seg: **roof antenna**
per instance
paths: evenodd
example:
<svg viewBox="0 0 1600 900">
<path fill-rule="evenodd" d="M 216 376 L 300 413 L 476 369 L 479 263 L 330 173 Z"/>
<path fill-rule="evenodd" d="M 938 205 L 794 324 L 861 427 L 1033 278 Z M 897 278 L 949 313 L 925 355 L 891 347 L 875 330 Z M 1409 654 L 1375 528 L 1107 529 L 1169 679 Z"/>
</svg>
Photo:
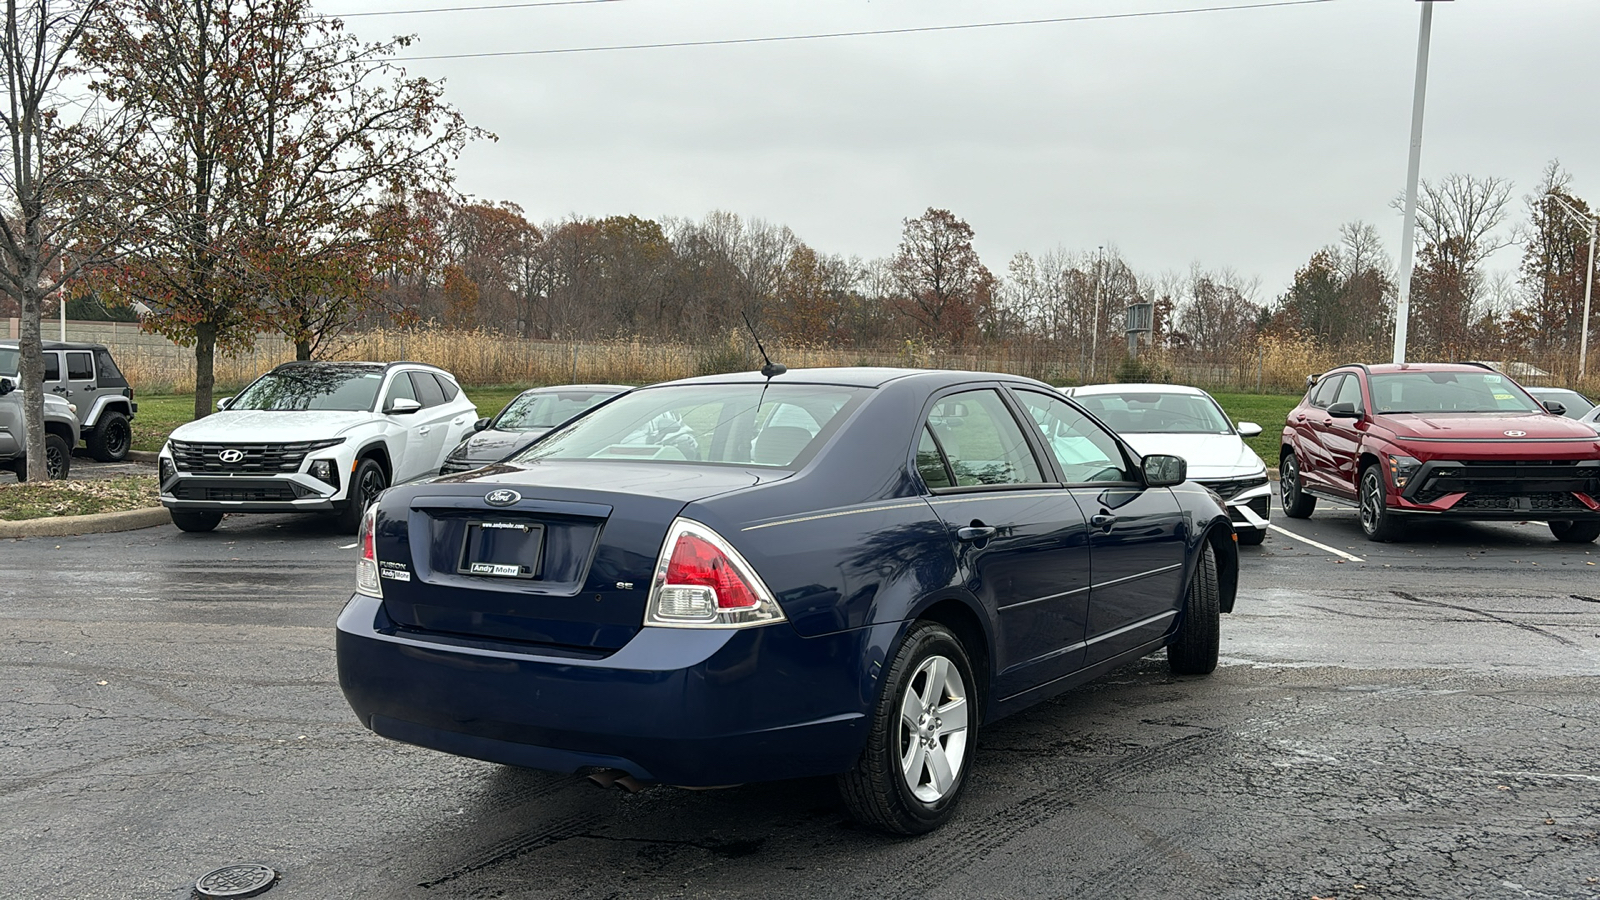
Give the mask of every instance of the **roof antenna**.
<svg viewBox="0 0 1600 900">
<path fill-rule="evenodd" d="M 766 364 L 759 371 L 765 378 L 770 379 L 776 376 L 784 374 L 788 369 L 782 364 L 772 362 L 764 348 L 759 337 L 745 312 L 741 309 L 741 315 L 756 344 Z"/>
</svg>

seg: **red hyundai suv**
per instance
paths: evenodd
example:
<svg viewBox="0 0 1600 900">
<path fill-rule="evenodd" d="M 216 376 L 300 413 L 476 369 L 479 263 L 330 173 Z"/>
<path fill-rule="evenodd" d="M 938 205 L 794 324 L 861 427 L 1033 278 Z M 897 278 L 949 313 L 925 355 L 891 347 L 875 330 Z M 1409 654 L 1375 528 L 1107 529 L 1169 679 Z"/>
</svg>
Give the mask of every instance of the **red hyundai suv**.
<svg viewBox="0 0 1600 900">
<path fill-rule="evenodd" d="M 1361 525 L 1369 540 L 1386 541 L 1398 536 L 1406 516 L 1417 514 L 1481 520 L 1544 520 L 1559 542 L 1591 542 L 1600 536 L 1600 437 L 1592 428 L 1549 410 L 1509 377 L 1481 364 L 1434 364 L 1341 365 L 1314 380 L 1304 399 L 1288 414 L 1280 449 L 1281 498 L 1285 513 L 1292 518 L 1309 518 L 1319 498 L 1358 506 Z"/>
</svg>

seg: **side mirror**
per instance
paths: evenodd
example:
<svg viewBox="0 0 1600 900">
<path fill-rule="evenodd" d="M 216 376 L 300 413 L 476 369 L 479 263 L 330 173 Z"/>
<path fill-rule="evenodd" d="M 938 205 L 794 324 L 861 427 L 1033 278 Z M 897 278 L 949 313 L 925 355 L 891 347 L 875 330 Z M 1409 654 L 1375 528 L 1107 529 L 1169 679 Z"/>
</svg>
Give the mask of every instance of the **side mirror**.
<svg viewBox="0 0 1600 900">
<path fill-rule="evenodd" d="M 4 396 L 15 390 L 15 384 L 10 378 L 0 378 L 0 396 Z"/>
<path fill-rule="evenodd" d="M 226 411 L 234 397 L 225 397 L 217 400 L 216 407 L 218 411 Z"/>
<path fill-rule="evenodd" d="M 1328 407 L 1327 411 L 1330 416 L 1334 418 L 1351 419 L 1359 419 L 1362 415 L 1351 402 L 1335 403 Z"/>
<path fill-rule="evenodd" d="M 1242 421 L 1237 423 L 1237 430 L 1240 436 L 1245 438 L 1254 437 L 1260 435 L 1263 430 L 1261 425 L 1253 422 Z"/>
<path fill-rule="evenodd" d="M 408 398 L 395 398 L 388 403 L 384 410 L 385 415 L 409 415 L 423 408 L 421 403 L 416 400 Z"/>
<path fill-rule="evenodd" d="M 1552 400 L 1548 400 L 1541 403 L 1548 412 L 1557 415 L 1565 415 L 1566 411 L 1565 405 L 1558 401 Z"/>
<path fill-rule="evenodd" d="M 1144 481 L 1147 487 L 1166 487 L 1178 485 L 1187 479 L 1187 464 L 1185 459 L 1177 456 L 1161 454 L 1152 454 L 1142 458 L 1141 468 Z"/>
<path fill-rule="evenodd" d="M 476 420 L 473 427 L 474 432 L 479 432 L 486 429 L 490 423 L 490 419 L 486 417 L 483 417 Z"/>
</svg>

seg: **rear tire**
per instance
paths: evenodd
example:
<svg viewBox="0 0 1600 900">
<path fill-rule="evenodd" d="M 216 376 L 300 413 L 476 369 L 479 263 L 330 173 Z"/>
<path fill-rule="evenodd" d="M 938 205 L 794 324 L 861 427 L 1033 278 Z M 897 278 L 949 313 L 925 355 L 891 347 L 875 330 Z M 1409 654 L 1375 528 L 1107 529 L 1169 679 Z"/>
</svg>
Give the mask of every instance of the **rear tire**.
<svg viewBox="0 0 1600 900">
<path fill-rule="evenodd" d="M 381 465 L 371 458 L 364 458 L 359 461 L 352 475 L 345 508 L 339 514 L 338 521 L 340 530 L 354 534 L 359 532 L 362 519 L 367 507 L 388 487 L 387 478 Z"/>
<path fill-rule="evenodd" d="M 1291 453 L 1280 459 L 1280 498 L 1285 514 L 1291 518 L 1308 519 L 1316 507 L 1316 498 L 1304 493 L 1300 480 L 1300 471 L 1296 457 Z"/>
<path fill-rule="evenodd" d="M 1573 543 L 1586 543 L 1593 542 L 1600 537 L 1600 521 L 1564 521 L 1551 521 L 1547 523 L 1555 539 L 1560 542 Z"/>
<path fill-rule="evenodd" d="M 850 811 L 861 823 L 896 834 L 913 835 L 933 831 L 951 818 L 965 783 L 975 745 L 978 715 L 976 680 L 967 655 L 959 640 L 941 624 L 923 621 L 914 624 L 887 670 L 884 687 L 875 708 L 867 745 L 854 767 L 838 777 L 839 792 Z"/>
<path fill-rule="evenodd" d="M 220 523 L 224 513 L 204 510 L 193 510 L 169 509 L 174 524 L 182 531 L 190 533 L 205 533 L 213 531 Z"/>
<path fill-rule="evenodd" d="M 71 452 L 66 440 L 55 434 L 47 434 L 44 441 L 46 470 L 49 480 L 62 480 L 68 478 L 70 473 Z M 25 458 L 18 458 L 14 464 L 13 469 L 19 482 L 25 482 L 27 478 L 27 463 Z"/>
<path fill-rule="evenodd" d="M 1213 672 L 1218 663 L 1220 639 L 1220 581 L 1213 549 L 1208 539 L 1203 545 L 1202 552 L 1189 586 L 1180 624 L 1172 640 L 1167 647 L 1169 670 L 1176 675 L 1205 675 Z"/>
<path fill-rule="evenodd" d="M 131 428 L 127 417 L 119 411 L 107 410 L 101 415 L 97 425 L 87 434 L 85 443 L 90 454 L 95 460 L 102 462 L 119 462 L 125 459 L 131 447 Z"/>
</svg>

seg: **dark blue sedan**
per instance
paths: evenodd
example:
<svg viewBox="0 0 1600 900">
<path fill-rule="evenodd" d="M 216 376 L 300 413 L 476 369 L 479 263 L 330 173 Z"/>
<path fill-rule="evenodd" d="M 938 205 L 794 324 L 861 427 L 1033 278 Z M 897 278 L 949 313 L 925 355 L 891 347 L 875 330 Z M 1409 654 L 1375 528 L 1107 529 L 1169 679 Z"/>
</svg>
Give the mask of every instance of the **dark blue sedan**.
<svg viewBox="0 0 1600 900">
<path fill-rule="evenodd" d="M 947 821 L 966 781 L 978 728 L 1164 646 L 1174 673 L 1207 674 L 1217 663 L 1219 615 L 1233 606 L 1238 556 L 1227 511 L 1210 491 L 1186 481 L 1181 458 L 1139 455 L 1069 400 L 1041 382 L 1000 374 L 862 368 L 706 377 L 642 388 L 610 402 L 501 464 L 391 489 L 367 512 L 356 591 L 338 620 L 338 669 L 343 692 L 365 726 L 392 739 L 494 762 L 563 772 L 604 771 L 642 781 L 700 787 L 835 773 L 848 806 L 862 821 L 898 833 L 923 833 Z"/>
</svg>

